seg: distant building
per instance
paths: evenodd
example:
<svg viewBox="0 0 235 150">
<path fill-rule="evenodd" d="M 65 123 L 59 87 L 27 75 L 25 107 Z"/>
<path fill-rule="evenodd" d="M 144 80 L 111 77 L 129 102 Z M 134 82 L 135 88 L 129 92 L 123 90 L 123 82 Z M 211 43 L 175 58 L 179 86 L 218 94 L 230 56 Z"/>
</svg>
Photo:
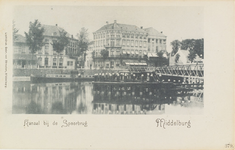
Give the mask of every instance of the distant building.
<svg viewBox="0 0 235 150">
<path fill-rule="evenodd" d="M 60 31 L 65 30 L 57 26 L 57 23 L 55 26 L 47 25 L 43 25 L 43 27 L 45 31 L 43 35 L 44 35 L 44 40 L 45 44 L 41 50 L 37 52 L 37 55 L 39 68 L 60 68 L 71 69 L 75 69 L 75 58 L 71 58 L 76 55 L 78 47 L 77 44 L 77 39 L 74 39 L 73 36 L 72 36 L 68 34 L 67 35 L 69 39 L 69 43 L 65 49 L 59 54 L 57 54 L 53 49 L 53 45 L 52 47 L 53 40 L 57 40 L 57 39 L 60 35 Z"/>
<path fill-rule="evenodd" d="M 29 48 L 26 43 L 26 38 L 19 34 L 17 34 L 15 39 L 13 43 L 13 68 L 19 68 L 17 69 L 28 68 L 37 68 L 37 58 L 36 56 L 31 54 L 29 50 Z"/>
<path fill-rule="evenodd" d="M 95 32 L 93 33 L 94 37 L 94 47 L 95 55 L 94 64 L 95 68 L 121 68 L 127 65 L 134 65 L 147 66 L 147 59 L 150 57 L 158 57 L 157 54 L 160 50 L 166 50 L 166 36 L 156 30 L 152 28 L 148 28 L 144 29 L 143 27 L 138 27 L 134 25 L 121 24 L 114 21 L 114 23 L 105 25 Z M 109 51 L 109 55 L 107 59 L 103 59 L 100 52 L 105 49 Z"/>
<path fill-rule="evenodd" d="M 69 69 L 75 69 L 76 64 L 75 64 L 77 56 L 78 56 L 78 50 L 77 39 L 73 38 L 73 36 L 68 34 L 66 35 L 69 39 L 69 43 L 66 47 L 62 52 L 58 54 L 53 49 L 53 45 L 52 47 L 53 40 L 57 40 L 60 35 L 60 31 L 64 30 L 56 25 L 55 26 L 47 25 L 42 25 L 43 29 L 45 30 L 43 35 L 44 37 L 44 45 L 41 50 L 37 51 L 36 54 L 31 57 L 31 54 L 29 49 L 26 43 L 26 38 L 21 35 L 17 35 L 17 37 L 15 41 L 14 42 L 14 55 L 14 61 L 13 63 L 15 68 L 51 68 L 56 69 L 60 68 Z M 34 65 L 29 65 L 29 64 L 33 64 Z"/>
<path fill-rule="evenodd" d="M 203 59 L 201 58 L 196 54 L 196 57 L 192 63 L 191 62 L 188 58 L 189 52 L 190 54 L 189 50 L 178 50 L 178 51 L 175 55 L 170 57 L 169 62 L 170 60 L 169 65 L 183 65 L 190 64 L 199 63 L 203 63 Z"/>
</svg>

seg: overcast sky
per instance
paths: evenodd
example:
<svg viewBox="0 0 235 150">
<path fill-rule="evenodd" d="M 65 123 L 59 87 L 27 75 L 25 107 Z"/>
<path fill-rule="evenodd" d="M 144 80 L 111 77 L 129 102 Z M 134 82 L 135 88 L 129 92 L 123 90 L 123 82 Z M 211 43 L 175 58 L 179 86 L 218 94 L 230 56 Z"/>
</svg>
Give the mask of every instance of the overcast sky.
<svg viewBox="0 0 235 150">
<path fill-rule="evenodd" d="M 160 7 L 143 6 L 145 7 L 139 6 L 79 6 L 16 6 L 14 9 L 14 14 L 13 18 L 15 22 L 17 30 L 19 28 L 19 33 L 23 35 L 25 31 L 28 32 L 29 22 L 33 22 L 37 18 L 42 24 L 53 25 L 57 24 L 71 34 L 76 35 L 83 26 L 88 29 L 90 41 L 93 39 L 92 33 L 94 32 L 106 24 L 106 20 L 107 21 L 112 24 L 116 19 L 118 23 L 129 24 L 138 26 L 138 27 L 142 26 L 145 28 L 152 27 L 159 31 L 163 31 L 163 34 L 167 36 L 167 50 L 171 52 L 170 42 L 176 39 L 180 40 L 190 38 L 198 39 L 199 38 L 204 38 L 203 33 L 203 7 L 188 7 L 190 6 L 174 7 L 172 6 L 168 7 L 158 6 Z"/>
</svg>

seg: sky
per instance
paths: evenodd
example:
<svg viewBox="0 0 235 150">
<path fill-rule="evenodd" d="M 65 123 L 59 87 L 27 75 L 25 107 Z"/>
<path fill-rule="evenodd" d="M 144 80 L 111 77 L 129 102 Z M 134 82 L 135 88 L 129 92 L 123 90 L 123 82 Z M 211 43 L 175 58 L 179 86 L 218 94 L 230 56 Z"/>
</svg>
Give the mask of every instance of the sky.
<svg viewBox="0 0 235 150">
<path fill-rule="evenodd" d="M 106 22 L 113 23 L 115 19 L 118 23 L 135 25 L 139 27 L 143 26 L 143 28 L 153 27 L 160 32 L 167 36 L 167 51 L 170 52 L 171 50 L 170 42 L 177 39 L 180 40 L 191 38 L 190 39 L 194 38 L 195 39 L 204 38 L 203 30 L 204 18 L 203 7 L 193 6 L 192 7 L 186 6 L 119 6 L 32 6 L 26 5 L 28 6 L 15 6 L 14 9 L 13 18 L 15 22 L 15 26 L 20 31 L 17 33 L 24 35 L 24 32 L 27 32 L 29 27 L 29 22 L 33 22 L 37 18 L 41 24 L 53 25 L 57 24 L 61 27 L 65 29 L 69 34 L 76 36 L 82 27 L 88 28 L 89 35 L 89 39 L 93 41 L 93 32 L 94 32 L 106 24 Z"/>
</svg>

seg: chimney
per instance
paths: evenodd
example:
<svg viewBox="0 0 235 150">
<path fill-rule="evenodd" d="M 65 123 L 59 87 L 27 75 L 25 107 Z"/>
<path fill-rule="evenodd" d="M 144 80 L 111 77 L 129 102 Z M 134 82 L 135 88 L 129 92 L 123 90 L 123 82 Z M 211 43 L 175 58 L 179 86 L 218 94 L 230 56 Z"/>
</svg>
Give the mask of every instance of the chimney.
<svg viewBox="0 0 235 150">
<path fill-rule="evenodd" d="M 160 32 L 163 33 L 163 31 Z"/>
<path fill-rule="evenodd" d="M 106 22 L 107 26 L 109 24 L 107 20 Z"/>
<path fill-rule="evenodd" d="M 143 26 L 139 27 L 142 29 L 143 29 Z"/>
<path fill-rule="evenodd" d="M 114 22 L 115 23 L 117 23 L 115 19 Z"/>
<path fill-rule="evenodd" d="M 56 25 L 57 27 L 57 24 Z"/>
</svg>

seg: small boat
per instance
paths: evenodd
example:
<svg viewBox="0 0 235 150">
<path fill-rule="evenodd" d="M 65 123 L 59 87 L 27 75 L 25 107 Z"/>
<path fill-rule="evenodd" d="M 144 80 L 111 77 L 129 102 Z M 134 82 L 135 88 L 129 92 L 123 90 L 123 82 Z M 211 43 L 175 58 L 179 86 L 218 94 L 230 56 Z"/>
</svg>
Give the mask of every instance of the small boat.
<svg viewBox="0 0 235 150">
<path fill-rule="evenodd" d="M 85 81 L 93 81 L 94 79 L 94 77 L 92 76 L 83 76 L 79 75 L 63 74 L 47 74 L 43 76 L 37 76 L 31 75 L 30 78 L 31 82 L 36 83 L 41 83 L 58 82 L 68 82 Z"/>
</svg>

